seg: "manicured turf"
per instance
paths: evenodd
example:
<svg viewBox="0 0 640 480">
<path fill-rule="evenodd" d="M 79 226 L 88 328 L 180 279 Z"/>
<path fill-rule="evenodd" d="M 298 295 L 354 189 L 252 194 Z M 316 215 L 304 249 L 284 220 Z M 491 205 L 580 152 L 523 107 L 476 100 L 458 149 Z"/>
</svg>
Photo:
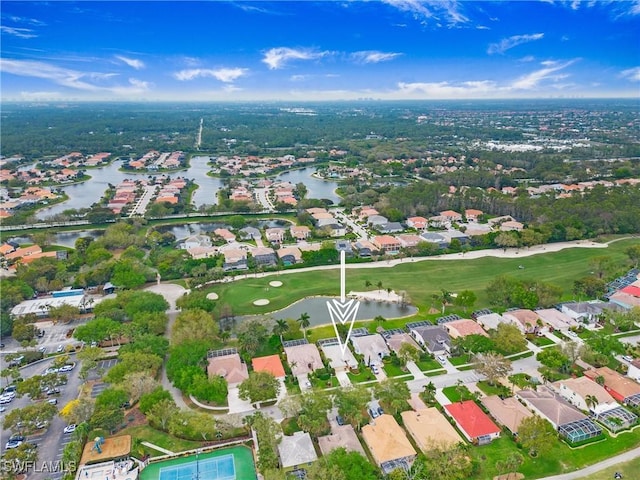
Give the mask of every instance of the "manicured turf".
<svg viewBox="0 0 640 480">
<path fill-rule="evenodd" d="M 257 477 L 251 450 L 246 447 L 232 447 L 199 454 L 198 459 L 203 465 L 205 478 L 209 480 L 255 480 Z M 150 463 L 140 474 L 140 480 L 170 480 L 170 478 L 177 478 L 177 480 L 190 480 L 191 476 L 184 477 L 182 473 L 186 474 L 195 468 L 196 454 L 159 462 Z M 211 459 L 220 458 L 220 472 L 216 475 Z M 229 455 L 233 455 L 234 470 L 229 468 L 228 461 L 224 458 Z M 172 477 L 175 472 L 177 476 Z"/>
<path fill-rule="evenodd" d="M 491 257 L 476 259 L 408 261 L 391 268 L 375 268 L 347 269 L 345 289 L 359 291 L 376 287 L 364 287 L 367 281 L 374 285 L 381 281 L 384 289 L 390 288 L 396 291 L 406 291 L 411 303 L 419 308 L 420 314 L 424 316 L 434 302 L 432 296 L 443 289 L 453 292 L 469 289 L 479 297 L 474 308 L 480 308 L 488 305 L 485 288 L 497 276 L 505 274 L 521 280 L 532 279 L 552 283 L 564 289 L 565 298 L 570 298 L 574 280 L 590 274 L 589 259 L 600 256 L 608 256 L 621 264 L 629 260 L 623 251 L 631 245 L 638 244 L 638 239 L 617 241 L 605 249 L 593 248 L 570 248 L 562 251 L 512 259 L 495 258 Z M 236 315 L 262 314 L 281 309 L 296 301 L 309 296 L 339 294 L 339 269 L 330 270 L 320 270 L 259 278 L 248 278 L 207 288 L 207 292 L 214 291 L 220 296 L 219 304 L 228 304 Z M 270 299 L 270 304 L 263 307 L 254 306 L 253 301 L 259 298 Z M 269 282 L 275 279 L 283 282 L 283 288 L 269 288 Z"/>
</svg>

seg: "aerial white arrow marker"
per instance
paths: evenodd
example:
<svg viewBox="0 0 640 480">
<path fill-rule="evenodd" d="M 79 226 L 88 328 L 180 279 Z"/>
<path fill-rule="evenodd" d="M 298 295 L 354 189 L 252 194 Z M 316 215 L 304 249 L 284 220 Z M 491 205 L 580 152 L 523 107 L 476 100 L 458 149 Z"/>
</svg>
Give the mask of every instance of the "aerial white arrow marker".
<svg viewBox="0 0 640 480">
<path fill-rule="evenodd" d="M 340 251 L 340 278 L 341 284 L 340 299 L 334 299 L 327 301 L 327 306 L 329 313 L 343 357 L 345 353 L 357 314 L 359 307 L 359 302 L 354 299 L 346 300 L 345 291 L 345 251 Z M 343 344 L 338 328 L 338 322 L 343 325 L 349 321 L 349 327 L 347 335 Z"/>
</svg>

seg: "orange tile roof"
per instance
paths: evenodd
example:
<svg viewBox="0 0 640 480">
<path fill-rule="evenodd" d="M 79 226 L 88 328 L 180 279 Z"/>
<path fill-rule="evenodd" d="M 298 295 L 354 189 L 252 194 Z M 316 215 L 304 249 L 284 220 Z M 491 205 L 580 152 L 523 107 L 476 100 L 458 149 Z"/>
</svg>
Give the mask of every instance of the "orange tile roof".
<svg viewBox="0 0 640 480">
<path fill-rule="evenodd" d="M 272 374 L 275 378 L 285 377 L 285 372 L 279 355 L 271 355 L 269 356 L 253 358 L 252 363 L 254 371 L 259 372 L 267 372 Z"/>
</svg>

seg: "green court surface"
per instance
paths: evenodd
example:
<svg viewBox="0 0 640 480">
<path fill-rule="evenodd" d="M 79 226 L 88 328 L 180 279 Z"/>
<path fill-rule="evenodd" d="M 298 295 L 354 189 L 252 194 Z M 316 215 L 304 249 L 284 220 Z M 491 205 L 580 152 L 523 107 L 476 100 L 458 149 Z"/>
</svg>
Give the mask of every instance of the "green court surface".
<svg viewBox="0 0 640 480">
<path fill-rule="evenodd" d="M 220 480 L 256 480 L 257 476 L 252 453 L 249 448 L 241 446 L 240 447 L 226 448 L 196 455 L 194 454 L 168 460 L 150 463 L 140 474 L 140 480 L 199 480 Z"/>
</svg>

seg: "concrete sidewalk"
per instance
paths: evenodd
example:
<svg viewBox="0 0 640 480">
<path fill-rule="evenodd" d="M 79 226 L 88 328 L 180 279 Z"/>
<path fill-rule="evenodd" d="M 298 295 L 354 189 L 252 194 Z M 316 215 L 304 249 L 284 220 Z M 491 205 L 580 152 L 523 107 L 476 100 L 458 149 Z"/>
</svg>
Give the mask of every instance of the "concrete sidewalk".
<svg viewBox="0 0 640 480">
<path fill-rule="evenodd" d="M 163 453 L 169 455 L 175 455 L 175 452 L 173 452 L 146 441 L 141 441 L 142 445 L 146 446 L 155 450 Z"/>
</svg>

